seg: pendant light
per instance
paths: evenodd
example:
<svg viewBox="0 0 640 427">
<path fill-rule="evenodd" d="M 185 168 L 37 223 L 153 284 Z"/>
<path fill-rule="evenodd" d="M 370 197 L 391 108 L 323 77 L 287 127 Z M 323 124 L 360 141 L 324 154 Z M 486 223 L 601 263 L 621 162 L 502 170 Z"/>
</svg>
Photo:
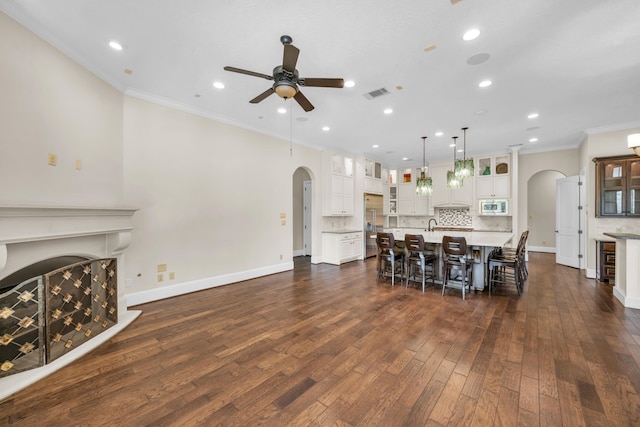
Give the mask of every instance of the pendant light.
<svg viewBox="0 0 640 427">
<path fill-rule="evenodd" d="M 455 171 L 456 175 L 461 179 L 463 179 L 474 175 L 474 162 L 473 158 L 466 159 L 466 132 L 468 129 L 468 127 L 464 127 L 460 129 L 464 131 L 463 153 L 463 158 L 455 162 Z"/>
<path fill-rule="evenodd" d="M 453 136 L 452 138 L 454 142 L 452 143 L 454 156 L 453 170 L 447 171 L 447 188 L 460 188 L 462 185 L 462 179 L 457 176 L 455 171 L 456 161 L 457 140 L 458 136 Z"/>
<path fill-rule="evenodd" d="M 422 169 L 420 174 L 420 178 L 416 181 L 416 193 L 423 196 L 427 195 L 431 195 L 433 190 L 432 185 L 432 177 L 426 177 L 426 173 L 427 167 L 425 159 L 425 149 L 426 141 L 427 137 L 423 136 L 422 138 L 423 142 L 423 162 Z"/>
</svg>

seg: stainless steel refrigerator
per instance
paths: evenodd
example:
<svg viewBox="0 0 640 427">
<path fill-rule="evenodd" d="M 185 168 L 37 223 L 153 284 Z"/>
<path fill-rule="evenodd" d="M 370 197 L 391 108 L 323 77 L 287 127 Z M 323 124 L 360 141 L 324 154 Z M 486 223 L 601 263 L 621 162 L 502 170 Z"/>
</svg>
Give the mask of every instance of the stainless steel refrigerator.
<svg viewBox="0 0 640 427">
<path fill-rule="evenodd" d="M 377 251 L 376 238 L 377 232 L 381 232 L 383 229 L 383 195 L 364 194 L 364 217 L 365 253 L 365 258 L 376 256 Z"/>
</svg>

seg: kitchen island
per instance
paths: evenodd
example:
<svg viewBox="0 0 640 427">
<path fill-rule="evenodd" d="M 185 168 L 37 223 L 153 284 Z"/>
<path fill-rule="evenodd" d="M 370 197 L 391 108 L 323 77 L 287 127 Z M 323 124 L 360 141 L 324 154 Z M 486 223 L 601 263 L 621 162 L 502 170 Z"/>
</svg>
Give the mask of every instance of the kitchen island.
<svg viewBox="0 0 640 427">
<path fill-rule="evenodd" d="M 606 236 L 614 238 L 616 242 L 615 251 L 615 274 L 613 292 L 614 296 L 626 307 L 640 309 L 640 235 L 628 233 L 602 233 Z"/>
<path fill-rule="evenodd" d="M 400 228 L 384 230 L 394 234 L 394 238 L 400 241 L 404 241 L 405 234 L 420 234 L 423 236 L 425 243 L 436 244 L 436 253 L 441 261 L 441 249 L 442 239 L 445 235 L 457 237 L 464 237 L 467 242 L 468 251 L 467 258 L 474 261 L 473 274 L 473 287 L 479 290 L 483 290 L 485 286 L 485 272 L 486 260 L 489 253 L 496 247 L 510 246 L 513 242 L 513 232 L 471 231 L 443 230 L 430 231 L 423 229 Z M 443 271 L 440 267 L 439 272 Z M 437 275 L 441 278 L 441 274 Z"/>
</svg>

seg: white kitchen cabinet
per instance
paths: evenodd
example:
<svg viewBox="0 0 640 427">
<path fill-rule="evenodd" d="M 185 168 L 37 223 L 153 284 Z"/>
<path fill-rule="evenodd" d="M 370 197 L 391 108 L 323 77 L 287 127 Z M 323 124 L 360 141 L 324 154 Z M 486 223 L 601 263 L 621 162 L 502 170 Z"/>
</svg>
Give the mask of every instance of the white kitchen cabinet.
<svg viewBox="0 0 640 427">
<path fill-rule="evenodd" d="M 353 168 L 354 170 L 353 158 L 330 152 L 323 152 L 323 167 L 325 174 L 323 189 L 323 215 L 328 216 L 344 216 L 353 215 L 354 205 L 354 187 Z"/>
<path fill-rule="evenodd" d="M 383 194 L 382 167 L 381 163 L 371 160 L 365 158 L 365 166 L 364 189 L 364 193 L 379 194 Z"/>
<path fill-rule="evenodd" d="M 474 203 L 474 178 L 471 177 L 464 179 L 462 187 L 454 189 L 447 188 L 447 171 L 453 167 L 444 165 L 446 166 L 435 166 L 431 167 L 431 175 L 433 183 L 433 192 L 431 196 L 431 206 L 436 207 L 472 207 Z"/>
<path fill-rule="evenodd" d="M 479 158 L 477 161 L 476 172 L 476 197 L 478 200 L 487 199 L 507 199 L 511 197 L 510 172 L 510 159 L 508 154 L 503 155 Z"/>
<path fill-rule="evenodd" d="M 421 196 L 416 193 L 416 185 L 414 181 L 409 183 L 402 183 L 398 185 L 398 215 L 427 215 L 429 208 L 429 196 Z"/>
<path fill-rule="evenodd" d="M 362 259 L 363 243 L 363 232 L 349 232 L 341 233 L 323 232 L 323 262 L 326 263 L 337 265 L 351 261 Z"/>
</svg>

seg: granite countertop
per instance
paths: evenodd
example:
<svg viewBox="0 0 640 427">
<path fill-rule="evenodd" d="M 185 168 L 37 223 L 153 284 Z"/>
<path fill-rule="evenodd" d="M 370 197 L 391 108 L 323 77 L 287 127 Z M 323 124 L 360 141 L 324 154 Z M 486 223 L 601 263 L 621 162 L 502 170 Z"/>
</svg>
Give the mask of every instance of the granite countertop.
<svg viewBox="0 0 640 427">
<path fill-rule="evenodd" d="M 640 236 L 639 234 L 629 233 L 603 233 L 603 235 L 607 236 L 612 237 L 615 239 L 628 240 L 640 240 Z"/>
</svg>

